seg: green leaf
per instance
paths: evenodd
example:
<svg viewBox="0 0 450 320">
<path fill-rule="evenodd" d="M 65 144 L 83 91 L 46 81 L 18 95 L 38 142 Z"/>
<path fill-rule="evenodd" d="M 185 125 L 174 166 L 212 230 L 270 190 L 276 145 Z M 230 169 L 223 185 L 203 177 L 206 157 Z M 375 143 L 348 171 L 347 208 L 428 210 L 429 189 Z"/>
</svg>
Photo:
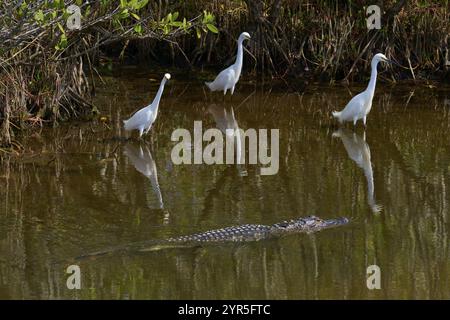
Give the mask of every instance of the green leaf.
<svg viewBox="0 0 450 320">
<path fill-rule="evenodd" d="M 130 14 L 129 13 L 128 9 L 124 9 L 120 14 L 121 19 L 125 19 L 129 17 Z"/>
<path fill-rule="evenodd" d="M 34 17 L 35 21 L 39 22 L 43 22 L 44 20 L 44 15 L 42 10 L 38 10 L 35 14 Z"/>
<path fill-rule="evenodd" d="M 213 33 L 217 34 L 219 31 L 216 26 L 215 26 L 212 24 L 208 24 L 210 23 L 206 24 L 206 27 Z"/>
<path fill-rule="evenodd" d="M 91 6 L 87 6 L 85 10 L 84 16 L 87 17 L 88 17 L 91 11 Z"/>
<path fill-rule="evenodd" d="M 175 27 L 179 27 L 183 26 L 183 23 L 180 21 L 175 21 L 170 24 L 170 25 Z"/>
<path fill-rule="evenodd" d="M 55 46 L 55 49 L 58 50 L 62 50 L 67 47 L 68 42 L 67 39 L 66 35 L 64 34 L 63 33 L 60 37 L 59 43 Z"/>
<path fill-rule="evenodd" d="M 23 17 L 22 16 L 27 9 L 27 4 L 25 0 L 21 5 L 18 10 L 19 16 L 19 17 Z"/>
<path fill-rule="evenodd" d="M 178 20 L 177 19 L 179 15 L 179 12 L 174 12 L 172 16 L 172 21 Z"/>
<path fill-rule="evenodd" d="M 215 18 L 213 14 L 206 11 L 204 11 L 203 23 L 206 24 L 210 23 L 214 23 Z"/>
<path fill-rule="evenodd" d="M 135 8 L 137 5 L 137 0 L 130 0 L 128 3 L 128 7 L 131 9 L 135 10 Z"/>
<path fill-rule="evenodd" d="M 61 24 L 58 22 L 57 25 L 60 30 L 64 35 L 65 31 Z"/>
<path fill-rule="evenodd" d="M 202 38 L 201 37 L 201 32 L 200 28 L 196 28 L 196 34 L 198 39 Z"/>
<path fill-rule="evenodd" d="M 134 31 L 139 34 L 142 34 L 142 27 L 139 23 L 139 25 L 137 25 L 134 27 Z"/>
<path fill-rule="evenodd" d="M 140 18 L 137 14 L 133 13 L 130 14 L 137 20 L 140 20 Z"/>
<path fill-rule="evenodd" d="M 138 1 L 138 2 L 135 9 L 138 10 L 142 9 L 144 7 L 148 4 L 148 0 L 140 0 L 142 1 Z"/>
</svg>

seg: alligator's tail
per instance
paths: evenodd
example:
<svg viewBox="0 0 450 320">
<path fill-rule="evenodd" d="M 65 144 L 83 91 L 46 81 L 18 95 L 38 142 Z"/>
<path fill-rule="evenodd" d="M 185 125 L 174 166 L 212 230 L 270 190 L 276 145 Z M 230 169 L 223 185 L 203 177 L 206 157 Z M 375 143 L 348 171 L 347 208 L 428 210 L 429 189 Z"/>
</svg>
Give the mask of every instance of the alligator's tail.
<svg viewBox="0 0 450 320">
<path fill-rule="evenodd" d="M 104 256 L 106 256 L 118 253 L 127 251 L 127 246 L 120 246 L 113 248 L 109 248 L 81 255 L 75 258 L 75 260 L 79 261 L 80 260 L 85 260 L 92 259 Z"/>
<path fill-rule="evenodd" d="M 190 247 L 196 246 L 199 244 L 187 243 L 180 243 L 172 242 L 165 240 L 167 241 L 162 241 L 159 243 L 157 243 L 140 248 L 136 251 L 141 253 L 146 252 L 151 252 L 169 249 L 185 248 Z"/>
<path fill-rule="evenodd" d="M 121 245 L 89 253 L 76 257 L 75 260 L 88 260 L 120 253 L 125 254 L 132 254 L 157 251 L 165 249 L 169 249 L 190 247 L 194 246 L 190 243 L 180 243 L 172 242 L 165 240 L 151 240 L 142 242 L 123 245 Z"/>
</svg>

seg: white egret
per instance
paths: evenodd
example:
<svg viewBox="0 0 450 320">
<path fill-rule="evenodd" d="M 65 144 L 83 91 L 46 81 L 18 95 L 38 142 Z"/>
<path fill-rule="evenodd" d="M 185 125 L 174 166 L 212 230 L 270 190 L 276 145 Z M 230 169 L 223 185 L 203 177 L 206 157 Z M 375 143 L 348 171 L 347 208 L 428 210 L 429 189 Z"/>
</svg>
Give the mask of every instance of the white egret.
<svg viewBox="0 0 450 320">
<path fill-rule="evenodd" d="M 147 134 L 149 131 L 157 116 L 158 109 L 160 101 L 164 88 L 165 84 L 171 77 L 170 73 L 166 73 L 163 78 L 157 93 L 152 103 L 136 112 L 132 117 L 127 120 L 123 120 L 125 130 L 129 131 L 134 130 L 139 130 L 139 137 L 142 137 L 143 133 Z"/>
<path fill-rule="evenodd" d="M 332 112 L 332 115 L 339 120 L 340 123 L 352 121 L 355 126 L 358 120 L 362 119 L 365 127 L 366 123 L 366 118 L 372 107 L 372 102 L 375 90 L 377 75 L 377 66 L 380 61 L 392 63 L 384 54 L 378 53 L 372 58 L 371 65 L 371 75 L 370 80 L 368 86 L 366 90 L 353 97 L 343 110 L 339 112 L 335 111 Z"/>
<path fill-rule="evenodd" d="M 376 213 L 380 212 L 382 210 L 382 206 L 377 204 L 376 203 L 374 195 L 374 182 L 370 148 L 365 139 L 365 132 L 362 137 L 347 129 L 340 129 L 332 134 L 333 137 L 339 137 L 342 141 L 345 148 L 350 159 L 354 161 L 359 167 L 363 169 L 367 181 L 368 199 L 368 204 L 373 212 Z"/>
<path fill-rule="evenodd" d="M 237 55 L 235 63 L 224 70 L 220 72 L 213 82 L 205 82 L 205 83 L 211 91 L 219 91 L 223 90 L 225 96 L 229 89 L 232 96 L 235 90 L 235 86 L 238 81 L 240 77 L 243 63 L 243 41 L 246 40 L 251 39 L 250 34 L 246 32 L 242 32 L 238 39 L 238 44 Z"/>
</svg>

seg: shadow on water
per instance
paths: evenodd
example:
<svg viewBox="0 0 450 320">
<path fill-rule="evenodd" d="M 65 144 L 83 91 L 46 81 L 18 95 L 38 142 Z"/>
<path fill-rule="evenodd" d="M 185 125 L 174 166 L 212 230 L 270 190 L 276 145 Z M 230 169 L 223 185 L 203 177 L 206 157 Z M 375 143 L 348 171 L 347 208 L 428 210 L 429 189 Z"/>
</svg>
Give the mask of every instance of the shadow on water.
<svg viewBox="0 0 450 320">
<path fill-rule="evenodd" d="M 231 100 L 206 103 L 203 89 L 196 84 L 179 83 L 174 79 L 161 102 L 160 113 L 149 136 L 143 141 L 123 139 L 122 119 L 147 102 L 158 86 L 143 79 L 121 79 L 105 78 L 105 85 L 98 88 L 96 105 L 107 121 L 63 124 L 57 128 L 44 128 L 23 139 L 24 154 L 2 157 L 0 180 L 0 298 L 170 299 L 191 298 L 279 299 L 450 298 L 448 288 L 450 269 L 449 225 L 450 185 L 450 109 L 447 102 L 449 88 L 378 87 L 366 129 L 367 142 L 359 127 L 354 134 L 343 128 L 337 132 L 330 111 L 340 109 L 362 88 L 312 87 L 301 93 L 288 93 L 242 85 Z M 241 224 L 271 224 L 291 218 L 316 214 L 324 220 L 342 215 L 353 221 L 348 227 L 329 230 L 312 235 L 300 234 L 285 238 L 240 245 L 166 250 L 136 255 L 117 254 L 104 259 L 81 261 L 82 290 L 67 290 L 65 266 L 53 263 L 105 248 L 160 239 Z M 272 129 L 280 129 L 280 165 L 278 174 L 262 176 L 258 165 L 173 165 L 170 153 L 176 142 L 171 141 L 171 133 L 179 127 L 193 133 L 193 122 L 199 119 L 205 128 Z M 368 290 L 366 286 L 366 267 L 376 263 L 381 269 L 381 290 Z M 241 155 L 249 151 L 242 147 Z"/>
</svg>

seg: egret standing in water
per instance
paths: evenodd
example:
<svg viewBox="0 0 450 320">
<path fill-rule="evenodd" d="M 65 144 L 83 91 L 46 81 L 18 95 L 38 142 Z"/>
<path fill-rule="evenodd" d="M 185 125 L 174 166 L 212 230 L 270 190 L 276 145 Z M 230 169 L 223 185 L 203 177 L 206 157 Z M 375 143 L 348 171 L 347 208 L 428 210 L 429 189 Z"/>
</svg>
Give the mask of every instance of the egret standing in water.
<svg viewBox="0 0 450 320">
<path fill-rule="evenodd" d="M 142 137 L 143 133 L 147 134 L 151 128 L 152 125 L 156 119 L 159 105 L 160 101 L 164 88 L 165 84 L 171 77 L 170 73 L 166 73 L 163 78 L 157 93 L 152 103 L 136 112 L 130 119 L 124 121 L 124 127 L 126 131 L 139 130 L 139 137 Z"/>
<path fill-rule="evenodd" d="M 353 97 L 343 110 L 339 112 L 335 111 L 332 112 L 332 115 L 339 120 L 340 123 L 353 121 L 354 127 L 358 120 L 362 119 L 365 127 L 366 125 L 366 118 L 372 107 L 372 102 L 375 90 L 377 75 L 377 66 L 380 61 L 392 63 L 384 54 L 378 53 L 372 58 L 371 65 L 371 75 L 370 80 L 368 86 L 366 90 Z"/>
<path fill-rule="evenodd" d="M 251 39 L 250 34 L 246 32 L 242 32 L 238 39 L 238 44 L 237 55 L 235 63 L 229 67 L 224 70 L 220 72 L 213 82 L 205 82 L 211 91 L 224 91 L 224 95 L 226 95 L 227 91 L 230 90 L 232 95 L 233 95 L 236 83 L 237 83 L 240 77 L 243 63 L 243 41 L 246 40 Z"/>
</svg>

